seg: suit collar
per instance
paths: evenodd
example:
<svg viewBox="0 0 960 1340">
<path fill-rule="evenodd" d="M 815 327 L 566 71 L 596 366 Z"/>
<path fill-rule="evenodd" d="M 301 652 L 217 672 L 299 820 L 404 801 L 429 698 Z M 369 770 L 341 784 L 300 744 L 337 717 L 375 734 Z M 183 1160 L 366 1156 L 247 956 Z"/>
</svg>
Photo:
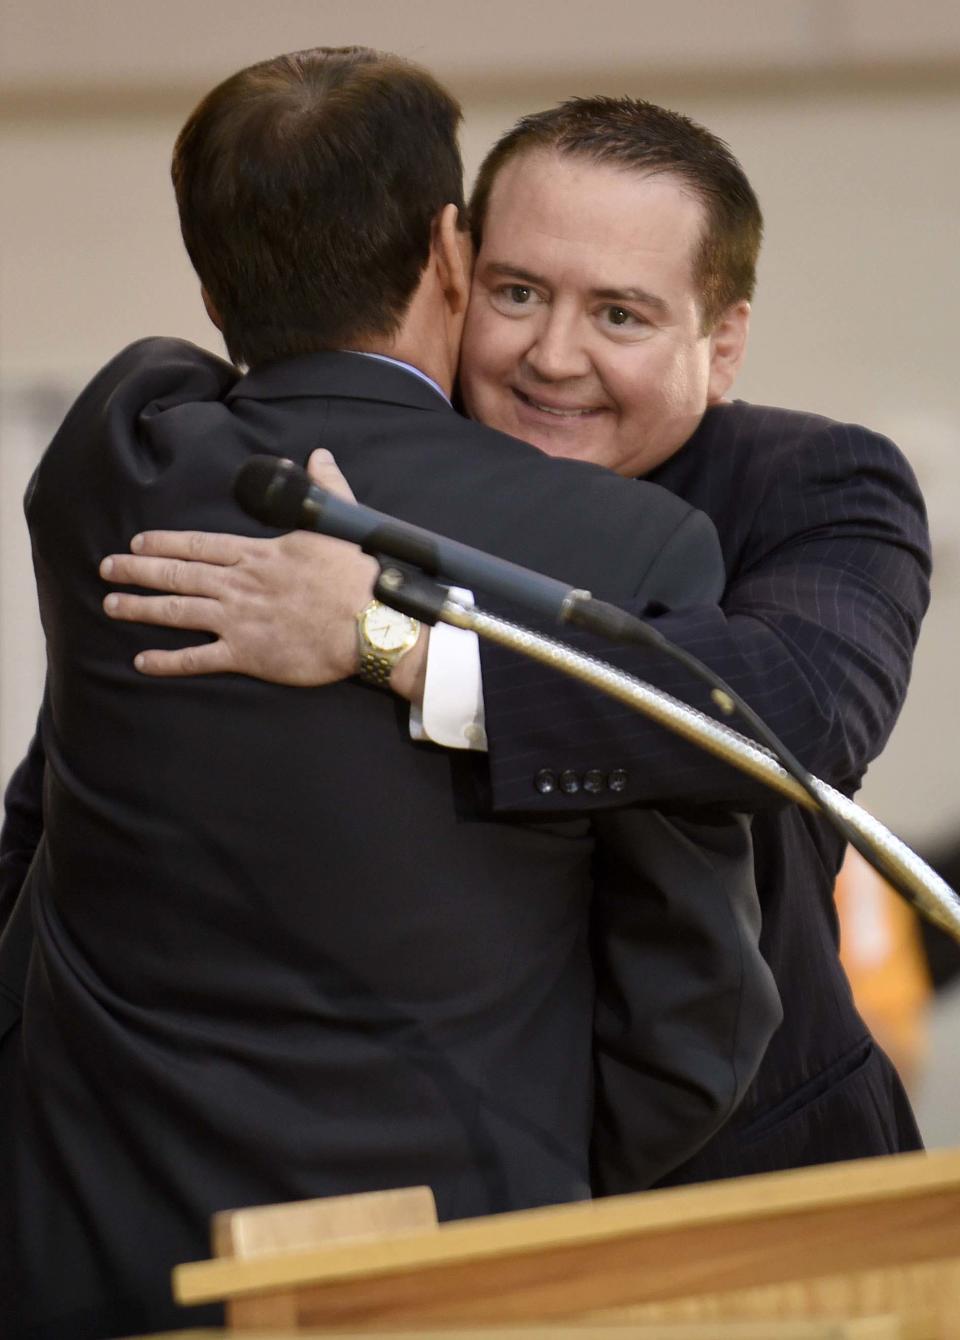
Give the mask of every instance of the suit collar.
<svg viewBox="0 0 960 1340">
<path fill-rule="evenodd" d="M 346 352 L 324 352 L 281 361 L 252 370 L 237 381 L 226 397 L 228 401 L 240 398 L 262 400 L 335 396 L 380 401 L 423 409 L 454 412 L 438 392 L 416 375 L 395 364 Z"/>
</svg>

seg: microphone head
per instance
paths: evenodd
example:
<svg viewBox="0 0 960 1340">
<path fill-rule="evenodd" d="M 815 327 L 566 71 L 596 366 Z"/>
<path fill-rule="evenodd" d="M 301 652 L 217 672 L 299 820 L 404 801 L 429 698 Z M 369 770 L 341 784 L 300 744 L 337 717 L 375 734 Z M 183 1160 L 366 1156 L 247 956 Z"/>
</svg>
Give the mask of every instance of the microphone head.
<svg viewBox="0 0 960 1340">
<path fill-rule="evenodd" d="M 246 513 L 266 525 L 288 530 L 301 526 L 303 505 L 312 484 L 306 471 L 288 459 L 261 455 L 250 458 L 238 471 L 233 486 L 233 498 Z"/>
</svg>

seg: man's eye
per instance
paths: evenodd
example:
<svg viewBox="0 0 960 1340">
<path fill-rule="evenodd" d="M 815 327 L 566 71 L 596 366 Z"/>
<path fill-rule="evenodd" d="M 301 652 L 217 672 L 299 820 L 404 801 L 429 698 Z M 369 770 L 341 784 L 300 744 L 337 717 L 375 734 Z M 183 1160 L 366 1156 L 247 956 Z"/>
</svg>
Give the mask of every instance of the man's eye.
<svg viewBox="0 0 960 1340">
<path fill-rule="evenodd" d="M 640 337 L 647 333 L 650 327 L 649 321 L 642 315 L 616 304 L 603 306 L 597 313 L 597 319 L 600 329 L 609 334 L 622 334 L 631 338 Z"/>
<path fill-rule="evenodd" d="M 491 295 L 493 305 L 502 315 L 522 317 L 543 303 L 544 299 L 542 295 L 530 285 L 519 283 L 505 283 L 493 288 Z"/>
</svg>

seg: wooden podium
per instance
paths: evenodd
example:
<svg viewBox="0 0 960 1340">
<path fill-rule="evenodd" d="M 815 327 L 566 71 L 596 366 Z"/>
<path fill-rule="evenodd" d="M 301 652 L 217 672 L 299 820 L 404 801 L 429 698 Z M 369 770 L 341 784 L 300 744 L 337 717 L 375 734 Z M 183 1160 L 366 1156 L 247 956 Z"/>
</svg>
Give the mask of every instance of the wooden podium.
<svg viewBox="0 0 960 1340">
<path fill-rule="evenodd" d="M 960 1150 L 888 1157 L 436 1225 L 430 1193 L 424 1188 L 219 1215 L 214 1237 L 223 1258 L 182 1265 L 174 1271 L 174 1295 L 185 1304 L 223 1300 L 233 1331 L 440 1329 L 449 1335 L 474 1335 L 478 1327 L 546 1327 L 521 1334 L 759 1336 L 860 1336 L 937 1340 L 960 1336 Z"/>
</svg>

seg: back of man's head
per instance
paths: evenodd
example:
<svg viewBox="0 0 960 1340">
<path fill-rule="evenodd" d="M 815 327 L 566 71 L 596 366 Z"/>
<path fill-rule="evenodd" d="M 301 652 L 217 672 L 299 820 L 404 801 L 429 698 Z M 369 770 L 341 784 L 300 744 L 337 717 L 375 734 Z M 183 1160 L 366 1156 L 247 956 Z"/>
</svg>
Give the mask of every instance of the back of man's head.
<svg viewBox="0 0 960 1340">
<path fill-rule="evenodd" d="M 694 262 L 694 280 L 699 290 L 703 329 L 709 332 L 731 304 L 752 298 L 762 231 L 762 217 L 757 198 L 739 162 L 720 138 L 685 116 L 641 99 L 595 97 L 572 99 L 545 111 L 523 117 L 488 153 L 479 171 L 470 202 L 470 219 L 475 249 L 479 250 L 492 187 L 500 170 L 509 162 L 526 153 L 544 151 L 579 157 L 598 164 L 646 175 L 660 174 L 673 177 L 702 202 L 706 220 Z"/>
<path fill-rule="evenodd" d="M 463 207 L 462 168 L 457 141 L 460 106 L 427 72 L 396 57 L 360 47 L 318 48 L 276 57 L 236 73 L 208 94 L 184 125 L 174 149 L 172 173 L 185 246 L 219 319 L 232 360 L 250 366 L 393 334 L 398 329 L 428 259 L 433 219 L 447 202 Z"/>
</svg>

